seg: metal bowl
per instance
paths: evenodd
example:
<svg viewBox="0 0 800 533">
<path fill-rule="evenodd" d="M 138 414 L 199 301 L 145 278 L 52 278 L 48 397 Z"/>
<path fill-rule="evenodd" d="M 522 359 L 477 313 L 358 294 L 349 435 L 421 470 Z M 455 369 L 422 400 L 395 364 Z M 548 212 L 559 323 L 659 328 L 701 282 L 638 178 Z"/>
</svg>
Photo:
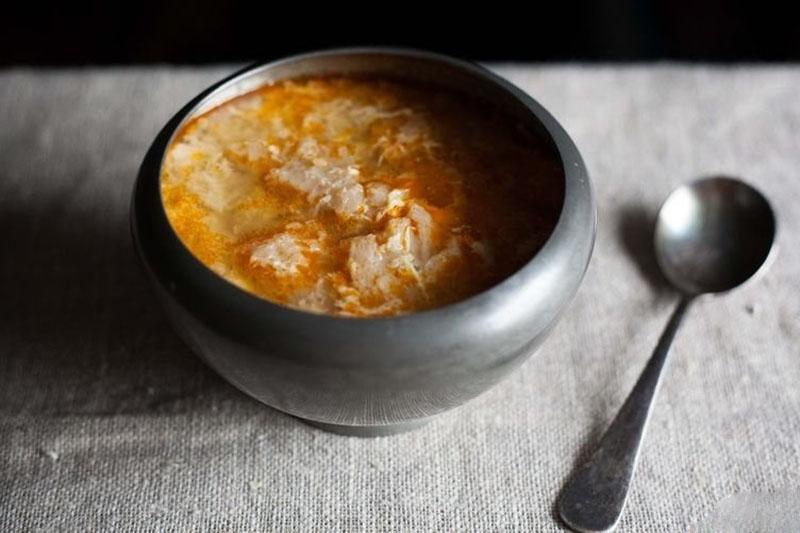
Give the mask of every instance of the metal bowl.
<svg viewBox="0 0 800 533">
<path fill-rule="evenodd" d="M 525 360 L 539 346 L 577 290 L 589 261 L 595 237 L 596 214 L 590 182 L 578 150 L 560 125 L 541 105 L 515 86 L 478 65 L 427 52 L 368 48 L 316 52 L 249 67 L 210 87 L 184 106 L 158 134 L 142 163 L 133 195 L 131 220 L 135 246 L 162 305 L 178 333 L 210 366 L 241 390 L 264 403 L 329 431 L 366 436 L 383 435 L 414 428 L 437 414 L 457 406 L 487 390 Z M 164 154 L 177 130 L 189 120 L 232 98 L 278 80 L 324 74 L 373 75 L 420 82 L 465 93 L 491 103 L 537 131 L 554 149 L 563 164 L 564 201 L 556 226 L 542 249 L 521 269 L 497 285 L 463 301 L 440 308 L 391 318 L 359 319 L 320 315 L 286 308 L 247 293 L 215 274 L 188 251 L 169 224 L 160 196 L 160 172 Z"/>
</svg>

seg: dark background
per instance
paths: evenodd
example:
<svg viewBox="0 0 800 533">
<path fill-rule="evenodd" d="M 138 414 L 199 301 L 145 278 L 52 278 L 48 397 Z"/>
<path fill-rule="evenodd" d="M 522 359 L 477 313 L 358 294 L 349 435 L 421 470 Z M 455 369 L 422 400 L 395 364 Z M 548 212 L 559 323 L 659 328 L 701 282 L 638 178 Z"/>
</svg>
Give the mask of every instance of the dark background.
<svg viewBox="0 0 800 533">
<path fill-rule="evenodd" d="M 693 2 L 678 0 L 626 0 L 590 1 L 572 4 L 561 2 L 504 4 L 496 2 L 450 3 L 385 1 L 364 4 L 309 1 L 248 3 L 220 0 L 103 3 L 35 2 L 15 0 L 12 6 L 4 6 L 0 31 L 0 65 L 58 65 L 239 62 L 268 59 L 317 48 L 357 45 L 392 45 L 429 49 L 471 59 L 490 61 L 631 61 L 670 60 L 723 62 L 740 61 L 800 61 L 800 20 L 797 13 L 763 2 L 734 3 L 717 0 Z"/>
</svg>

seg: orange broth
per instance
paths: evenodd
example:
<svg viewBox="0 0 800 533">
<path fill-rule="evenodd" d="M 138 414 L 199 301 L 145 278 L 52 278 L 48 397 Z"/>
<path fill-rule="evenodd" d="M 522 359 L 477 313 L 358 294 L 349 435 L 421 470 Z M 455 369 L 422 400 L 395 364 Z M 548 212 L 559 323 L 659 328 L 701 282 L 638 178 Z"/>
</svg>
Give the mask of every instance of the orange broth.
<svg viewBox="0 0 800 533">
<path fill-rule="evenodd" d="M 165 156 L 161 177 L 162 199 L 168 218 L 183 243 L 197 258 L 227 280 L 252 293 L 279 304 L 319 313 L 360 317 L 396 315 L 443 306 L 483 291 L 516 271 L 538 251 L 554 227 L 563 199 L 563 168 L 551 143 L 488 104 L 453 92 L 381 79 L 327 77 L 278 82 L 231 100 L 191 121 L 176 135 Z"/>
</svg>

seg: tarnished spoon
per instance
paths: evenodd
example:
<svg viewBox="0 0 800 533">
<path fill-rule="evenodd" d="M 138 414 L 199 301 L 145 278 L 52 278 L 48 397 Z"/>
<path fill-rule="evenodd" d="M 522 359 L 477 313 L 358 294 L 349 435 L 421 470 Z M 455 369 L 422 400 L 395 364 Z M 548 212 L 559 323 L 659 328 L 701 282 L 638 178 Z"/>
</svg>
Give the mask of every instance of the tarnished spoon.
<svg viewBox="0 0 800 533">
<path fill-rule="evenodd" d="M 700 295 L 725 292 L 737 287 L 764 269 L 773 249 L 776 229 L 775 215 L 766 198 L 751 186 L 732 178 L 717 177 L 700 180 L 680 187 L 671 193 L 659 212 L 654 236 L 657 261 L 666 278 L 683 295 L 638 381 L 590 459 L 576 471 L 562 492 L 559 501 L 559 514 L 568 527 L 581 532 L 607 532 L 615 528 L 622 513 L 636 465 L 642 440 L 672 341 L 691 302 Z"/>
</svg>

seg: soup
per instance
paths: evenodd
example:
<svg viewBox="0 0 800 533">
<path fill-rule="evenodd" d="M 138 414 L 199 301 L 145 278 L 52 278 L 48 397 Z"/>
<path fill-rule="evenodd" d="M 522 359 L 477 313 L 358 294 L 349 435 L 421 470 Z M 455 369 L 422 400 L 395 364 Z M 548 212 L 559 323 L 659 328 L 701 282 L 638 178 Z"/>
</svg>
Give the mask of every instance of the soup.
<svg viewBox="0 0 800 533">
<path fill-rule="evenodd" d="M 551 142 L 484 102 L 454 92 L 382 79 L 326 77 L 278 82 L 229 101 L 184 125 L 169 146 L 161 171 L 161 193 L 168 219 L 184 245 L 211 270 L 243 289 L 275 303 L 312 312 L 359 317 L 390 316 L 439 307 L 469 297 L 498 283 L 524 265 L 541 247 L 555 225 L 563 199 L 563 169 Z"/>
</svg>

